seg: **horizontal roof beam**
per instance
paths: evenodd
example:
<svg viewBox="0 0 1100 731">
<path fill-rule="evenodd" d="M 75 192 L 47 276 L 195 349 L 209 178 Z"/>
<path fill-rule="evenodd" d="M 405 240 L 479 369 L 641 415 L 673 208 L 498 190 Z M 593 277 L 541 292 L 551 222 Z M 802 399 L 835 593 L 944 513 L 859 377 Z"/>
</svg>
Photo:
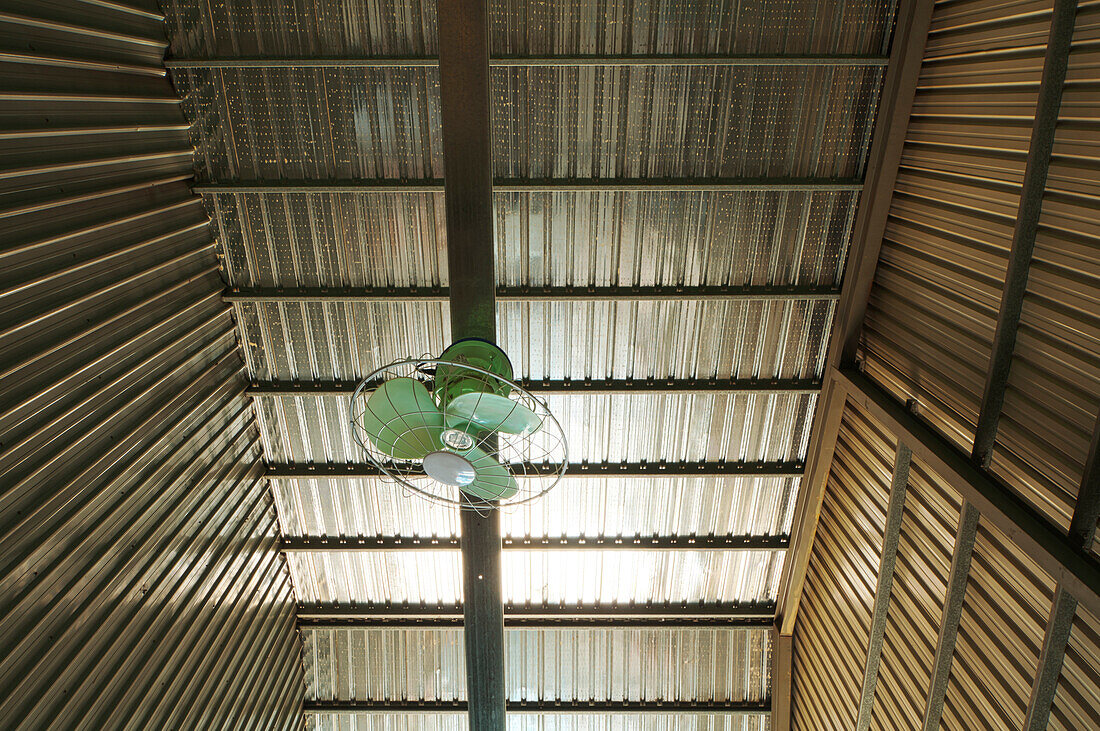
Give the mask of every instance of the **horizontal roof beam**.
<svg viewBox="0 0 1100 731">
<path fill-rule="evenodd" d="M 506 708 L 508 714 L 640 714 L 695 715 L 765 713 L 770 710 L 770 701 L 599 701 L 583 700 L 569 701 L 554 700 L 550 701 L 507 701 Z M 465 714 L 469 707 L 465 701 L 411 700 L 306 700 L 303 704 L 303 713 L 403 714 Z"/>
<path fill-rule="evenodd" d="M 656 54 L 634 55 L 594 55 L 512 56 L 500 56 L 489 59 L 489 67 L 562 67 L 687 66 L 842 66 L 873 67 L 886 65 L 889 58 L 879 55 L 816 54 L 812 55 L 772 55 L 752 54 L 730 55 L 674 55 Z M 165 66 L 170 69 L 366 68 L 397 68 L 438 67 L 438 59 L 434 57 L 287 57 L 253 56 L 248 57 L 184 58 L 166 59 Z"/>
<path fill-rule="evenodd" d="M 656 193 L 679 192 L 813 192 L 862 191 L 862 182 L 858 179 L 822 178 L 749 178 L 715 179 L 700 178 L 670 179 L 653 178 L 631 179 L 621 178 L 599 179 L 558 178 L 554 179 L 496 179 L 492 187 L 495 193 L 645 192 Z M 443 193 L 444 187 L 443 179 L 427 180 L 372 179 L 368 180 L 308 181 L 273 180 L 197 183 L 193 189 L 200 194 L 317 194 L 380 193 Z"/>
<path fill-rule="evenodd" d="M 521 629 L 696 629 L 704 628 L 719 629 L 771 628 L 775 619 L 771 615 L 751 616 L 681 617 L 675 616 L 627 617 L 587 616 L 553 616 L 531 617 L 505 615 L 504 622 L 506 628 Z M 407 618 L 394 616 L 380 617 L 367 616 L 335 618 L 313 617 L 298 617 L 299 628 L 326 629 L 370 629 L 377 628 L 400 629 L 445 629 L 462 628 L 465 619 L 459 614 L 427 618 Z"/>
<path fill-rule="evenodd" d="M 724 621 L 743 620 L 758 620 L 770 622 L 774 615 L 774 603 L 737 603 L 694 602 L 690 603 L 634 604 L 522 605 L 504 604 L 505 620 L 518 622 L 595 620 L 620 622 L 626 620 Z M 300 621 L 328 621 L 332 620 L 362 622 L 463 621 L 463 608 L 461 604 L 427 605 L 387 604 L 299 604 L 297 613 Z"/>
<path fill-rule="evenodd" d="M 741 536 L 733 535 L 671 536 L 658 536 L 556 537 L 503 537 L 502 545 L 503 550 L 695 550 L 699 551 L 720 550 L 785 550 L 791 539 L 786 535 Z M 454 536 L 432 537 L 378 536 L 374 537 L 283 537 L 281 547 L 286 551 L 316 552 L 434 550 L 455 550 L 461 548 L 461 539 Z"/>
<path fill-rule="evenodd" d="M 528 391 L 541 394 L 581 394 L 602 395 L 638 393 L 685 393 L 708 394 L 743 393 L 772 394 L 812 394 L 820 391 L 822 382 L 818 379 L 602 379 L 580 380 L 538 380 L 522 379 L 517 382 Z M 251 384 L 246 393 L 252 397 L 331 396 L 351 396 L 361 381 L 300 381 L 296 382 L 263 382 Z"/>
<path fill-rule="evenodd" d="M 804 464 L 793 462 L 724 462 L 569 463 L 567 471 L 567 476 L 616 477 L 700 477 L 723 476 L 756 476 L 801 477 Z M 373 464 L 341 464 L 286 463 L 267 465 L 266 476 L 271 479 L 346 479 L 379 477 L 381 473 Z M 514 476 L 523 479 L 523 469 L 529 474 L 551 474 L 558 471 L 559 465 L 549 463 L 513 466 Z"/>
<path fill-rule="evenodd" d="M 743 285 L 739 286 L 707 286 L 693 287 L 671 286 L 627 287 L 548 287 L 544 288 L 498 287 L 496 297 L 497 302 L 518 302 L 561 301 L 580 302 L 603 301 L 746 301 L 835 300 L 840 296 L 838 287 L 817 285 Z M 226 302 L 247 303 L 273 303 L 320 302 L 330 303 L 374 301 L 450 302 L 448 289 L 410 288 L 333 288 L 230 288 L 224 292 Z"/>
</svg>

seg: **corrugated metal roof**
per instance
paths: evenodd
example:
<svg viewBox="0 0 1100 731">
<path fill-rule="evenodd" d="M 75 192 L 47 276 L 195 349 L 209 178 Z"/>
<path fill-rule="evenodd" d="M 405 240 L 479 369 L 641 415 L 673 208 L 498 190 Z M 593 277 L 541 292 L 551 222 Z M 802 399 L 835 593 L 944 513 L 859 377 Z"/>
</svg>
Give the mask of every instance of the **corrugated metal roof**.
<svg viewBox="0 0 1100 731">
<path fill-rule="evenodd" d="M 612 716 L 576 714 L 532 715 L 510 715 L 507 719 L 507 731 L 622 731 L 626 729 L 641 731 L 765 731 L 770 728 L 767 715 L 734 713 L 678 715 L 672 714 L 656 715 L 624 714 Z M 345 712 L 341 713 L 310 713 L 311 728 L 321 731 L 464 731 L 468 728 L 466 716 L 457 714 L 388 716 L 363 713 Z"/>
<path fill-rule="evenodd" d="M 1057 691 L 1051 711 L 1050 728 L 1056 731 L 1066 731 L 1100 726 L 1100 621 L 1082 607 L 1078 607 L 1067 648 Z"/>
<path fill-rule="evenodd" d="M 790 530 L 792 499 L 799 482 L 797 478 L 767 477 L 688 478 L 673 480 L 658 478 L 568 478 L 539 501 L 502 511 L 502 533 L 512 537 L 696 535 L 783 535 Z M 458 535 L 458 516 L 446 507 L 394 498 L 395 487 L 378 480 L 276 480 L 276 494 L 285 535 L 340 537 L 392 535 L 448 537 Z"/>
<path fill-rule="evenodd" d="M 711 701 L 758 701 L 766 698 L 770 651 L 767 629 L 510 629 L 505 631 L 507 696 L 512 701 L 686 700 Z M 461 629 L 308 629 L 303 630 L 308 696 L 313 699 L 363 700 L 465 700 L 465 656 Z"/>
<path fill-rule="evenodd" d="M 782 554 L 774 551 L 635 551 L 565 550 L 539 551 L 511 550 L 503 558 L 503 594 L 505 603 L 549 605 L 709 602 L 735 602 L 762 603 L 774 598 L 782 565 Z M 452 604 L 462 600 L 459 552 L 454 551 L 421 550 L 406 552 L 291 552 L 287 556 L 299 600 L 308 603 L 369 603 Z"/>
</svg>

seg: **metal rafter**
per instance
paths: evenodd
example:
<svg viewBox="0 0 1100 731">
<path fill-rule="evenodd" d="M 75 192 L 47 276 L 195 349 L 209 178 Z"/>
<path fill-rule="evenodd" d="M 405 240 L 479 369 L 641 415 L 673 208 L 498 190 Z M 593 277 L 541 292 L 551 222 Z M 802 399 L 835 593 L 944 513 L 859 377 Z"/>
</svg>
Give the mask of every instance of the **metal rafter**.
<svg viewBox="0 0 1100 731">
<path fill-rule="evenodd" d="M 686 55 L 642 54 L 630 55 L 591 54 L 587 55 L 520 56 L 494 56 L 489 59 L 489 67 L 519 68 L 544 67 L 703 66 L 713 67 L 730 66 L 788 66 L 873 67 L 886 65 L 888 59 L 884 56 L 831 54 L 801 55 L 765 55 L 761 54 L 719 55 L 712 54 Z M 178 58 L 166 59 L 165 66 L 170 69 L 237 69 L 312 68 L 410 68 L 438 66 L 438 59 L 430 56 L 405 57 L 299 57 L 240 57 Z"/>
<path fill-rule="evenodd" d="M 656 536 L 558 537 L 506 537 L 502 539 L 502 549 L 507 550 L 659 550 L 720 551 L 740 550 L 763 551 L 785 550 L 789 544 L 789 536 L 783 535 L 768 536 L 708 535 L 660 535 Z M 461 548 L 461 539 L 455 536 L 439 537 L 365 536 L 332 538 L 310 537 L 283 537 L 281 543 L 282 550 L 305 552 L 354 552 L 432 550 L 457 550 Z"/>
<path fill-rule="evenodd" d="M 821 382 L 817 379 L 750 379 L 640 379 L 542 380 L 518 379 L 519 385 L 532 393 L 545 394 L 582 394 L 599 395 L 645 393 L 682 393 L 705 394 L 744 393 L 769 394 L 814 394 L 821 390 Z M 325 381 L 279 382 L 269 381 L 251 384 L 246 393 L 253 397 L 296 397 L 351 396 L 360 381 Z"/>
<path fill-rule="evenodd" d="M 576 301 L 719 301 L 836 300 L 839 296 L 839 289 L 830 285 L 746 285 L 691 287 L 676 286 L 620 287 L 496 287 L 496 301 L 503 302 Z M 449 302 L 453 300 L 451 288 L 430 289 L 424 288 L 230 288 L 223 295 L 227 302 L 253 303 L 276 302 L 321 302 L 396 301 Z"/>
<path fill-rule="evenodd" d="M 699 477 L 745 476 L 778 477 L 800 477 L 803 472 L 803 464 L 795 462 L 677 462 L 601 463 L 571 462 L 568 467 L 568 476 L 573 477 Z M 266 476 L 272 479 L 351 479 L 380 477 L 381 473 L 375 465 L 367 464 L 268 464 Z M 513 467 L 516 478 L 521 480 L 525 474 L 552 473 L 558 471 L 558 465 L 551 463 L 534 463 Z"/>
<path fill-rule="evenodd" d="M 506 701 L 507 713 L 543 715 L 566 714 L 639 714 L 694 715 L 765 713 L 770 710 L 770 701 L 639 701 L 551 700 L 547 701 Z M 304 713 L 330 713 L 337 712 L 371 714 L 446 714 L 473 713 L 475 703 L 469 704 L 463 701 L 409 700 L 305 700 L 303 706 Z"/>
<path fill-rule="evenodd" d="M 659 616 L 517 616 L 508 614 L 506 609 L 504 623 L 506 628 L 529 629 L 632 629 L 767 628 L 772 626 L 773 619 L 772 615 L 748 616 L 705 616 L 686 617 L 677 615 Z M 398 616 L 375 617 L 371 616 L 332 618 L 298 616 L 298 627 L 323 629 L 364 628 L 434 629 L 459 628 L 463 626 L 463 617 L 457 613 L 453 615 L 424 618 L 409 618 Z"/>
<path fill-rule="evenodd" d="M 972 457 L 980 465 L 987 466 L 991 459 L 1012 362 L 1047 180 L 1060 108 L 1077 8 L 1077 0 L 1055 0 L 1023 181 L 998 317 L 975 434 Z"/>
</svg>

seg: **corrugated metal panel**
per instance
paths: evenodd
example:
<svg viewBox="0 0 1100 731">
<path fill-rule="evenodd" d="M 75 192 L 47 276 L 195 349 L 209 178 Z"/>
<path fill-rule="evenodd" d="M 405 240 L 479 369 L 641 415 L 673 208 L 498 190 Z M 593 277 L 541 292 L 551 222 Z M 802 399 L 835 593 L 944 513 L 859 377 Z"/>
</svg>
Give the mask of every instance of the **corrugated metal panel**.
<svg viewBox="0 0 1100 731">
<path fill-rule="evenodd" d="M 863 354 L 869 374 L 903 400 L 918 398 L 922 415 L 969 453 L 982 395 L 1018 203 L 1050 19 L 1051 0 L 979 0 L 975 2 L 939 2 L 936 7 L 896 185 L 896 189 L 863 331 Z"/>
<path fill-rule="evenodd" d="M 527 551 L 506 551 L 503 560 L 503 594 L 505 603 L 563 604 L 594 603 L 764 602 L 774 599 L 783 560 L 782 553 L 770 551 L 613 551 L 583 550 Z M 290 553 L 288 559 L 299 598 L 302 602 L 450 604 L 461 600 L 460 554 L 456 551 Z"/>
<path fill-rule="evenodd" d="M 760 701 L 766 699 L 770 654 L 768 629 L 545 629 L 508 629 L 505 636 L 507 699 L 514 701 L 607 701 Z M 334 629 L 308 628 L 303 630 L 308 698 L 332 700 L 465 700 L 465 660 L 462 629 Z"/>
<path fill-rule="evenodd" d="M 1078 607 L 1066 652 L 1058 687 L 1053 704 L 1048 728 L 1054 731 L 1075 731 L 1079 729 L 1100 728 L 1100 621 L 1082 607 Z"/>
<path fill-rule="evenodd" d="M 0 259 L 0 414 L 2 490 L 0 494 L 0 715 L 9 727 L 296 728 L 303 687 L 290 577 L 277 549 L 277 523 L 270 492 L 262 478 L 258 430 L 247 401 L 231 313 L 218 296 L 217 262 L 201 205 L 183 182 L 192 172 L 186 125 L 159 62 L 165 45 L 158 16 L 108 3 L 49 3 L 49 7 L 22 2 L 0 21 L 10 53 L 0 74 L 5 132 L 0 136 L 0 213 L 6 235 Z"/>
<path fill-rule="evenodd" d="M 885 634 L 870 726 L 885 731 L 920 728 L 928 693 L 962 500 L 952 488 L 914 460 L 911 465 L 891 591 Z"/>
<path fill-rule="evenodd" d="M 536 536 L 731 535 L 777 535 L 789 532 L 798 479 L 773 477 L 652 479 L 567 478 L 552 491 L 534 503 L 502 511 L 502 533 L 511 537 Z M 458 536 L 458 519 L 453 510 L 409 496 L 393 494 L 397 488 L 377 480 L 276 480 L 276 497 L 285 534 L 297 536 L 372 536 L 377 535 Z"/>
<path fill-rule="evenodd" d="M 656 455 L 670 461 L 798 461 L 804 456 L 816 395 L 764 394 L 627 394 L 550 396 L 545 400 L 563 428 L 569 447 L 569 459 L 574 462 L 626 462 L 653 461 Z M 361 462 L 367 460 L 351 435 L 348 398 L 342 397 L 295 397 L 265 397 L 260 407 L 265 427 L 265 451 L 270 460 L 280 462 Z"/>
<path fill-rule="evenodd" d="M 881 67 L 776 66 L 752 67 L 652 67 L 498 68 L 491 73 L 495 175 L 511 178 L 794 177 L 850 177 L 862 174 Z M 340 69 L 262 69 L 180 70 L 174 76 L 193 122 L 201 175 L 212 180 L 426 179 L 443 177 L 438 71 L 433 68 Z"/>
<path fill-rule="evenodd" d="M 992 467 L 1053 522 L 1068 529 L 1100 404 L 1100 229 L 1096 212 L 1100 201 L 1100 118 L 1094 96 L 1100 77 L 1095 41 L 1100 37 L 1100 6 L 1085 3 L 1078 13 L 1054 149 L 1004 405 Z"/>
<path fill-rule="evenodd" d="M 838 284 L 858 193 L 852 192 L 619 192 L 499 193 L 495 194 L 498 282 L 513 286 L 601 286 Z M 230 283 L 241 287 L 310 286 L 437 287 L 447 285 L 442 194 L 437 193 L 305 194 L 220 194 L 209 195 L 212 215 L 217 220 Z"/>
<path fill-rule="evenodd" d="M 874 603 L 896 445 L 893 439 L 868 417 L 850 405 L 845 412 L 826 489 L 794 637 L 794 658 L 792 682 L 792 729 L 854 728 L 858 708 Z"/>
<path fill-rule="evenodd" d="M 980 520 L 944 705 L 943 724 L 951 728 L 974 728 L 981 727 L 1018 728 L 1022 727 L 1053 598 L 1054 582 L 1007 538 L 984 520 Z"/>
<path fill-rule="evenodd" d="M 501 55 L 607 53 L 728 54 L 749 53 L 881 53 L 892 16 L 890 5 L 876 0 L 850 0 L 821 5 L 811 0 L 668 0 L 632 5 L 610 0 L 573 0 L 569 2 L 542 3 L 535 0 L 492 0 L 489 5 L 492 50 Z M 217 4 L 172 0 L 165 3 L 171 22 L 175 55 L 249 55 L 270 54 L 395 56 L 437 53 L 434 4 L 399 0 L 369 0 L 365 2 L 306 2 L 261 8 L 245 0 L 233 0 Z"/>
<path fill-rule="evenodd" d="M 596 715 L 573 714 L 533 715 L 511 715 L 507 717 L 507 730 L 512 731 L 649 731 L 767 731 L 770 727 L 768 714 L 734 714 L 716 715 L 640 715 L 636 714 Z M 464 731 L 468 728 L 466 715 L 412 715 L 399 717 L 350 713 L 308 713 L 306 727 L 312 731 Z"/>
</svg>

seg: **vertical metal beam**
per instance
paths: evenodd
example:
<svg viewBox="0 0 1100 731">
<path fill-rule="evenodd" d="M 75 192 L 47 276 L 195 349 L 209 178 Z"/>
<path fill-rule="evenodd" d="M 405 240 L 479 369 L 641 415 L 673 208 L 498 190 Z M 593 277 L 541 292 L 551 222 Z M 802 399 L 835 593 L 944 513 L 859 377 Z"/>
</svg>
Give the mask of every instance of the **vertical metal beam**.
<svg viewBox="0 0 1100 731">
<path fill-rule="evenodd" d="M 1037 731 L 1047 728 L 1078 601 L 1060 582 L 1057 587 L 1045 633 L 1044 642 L 1031 692 L 1024 727 L 1024 731 Z M 1098 414 L 1091 445 L 1080 485 L 1077 502 L 1069 532 L 1070 543 L 1083 550 L 1089 549 L 1094 542 L 1100 510 L 1100 414 Z"/>
<path fill-rule="evenodd" d="M 771 731 L 791 731 L 791 696 L 793 661 L 793 635 L 781 633 L 777 624 L 772 629 L 772 667 L 771 690 L 772 695 L 771 714 Z"/>
<path fill-rule="evenodd" d="M 1008 381 L 1043 201 L 1066 73 L 1077 8 L 1077 0 L 1055 0 L 1018 210 L 1006 275 L 978 421 L 972 457 L 978 465 L 989 466 Z"/>
<path fill-rule="evenodd" d="M 904 443 L 899 442 L 896 454 L 885 526 L 878 581 L 876 590 L 864 677 L 856 726 L 857 731 L 866 731 L 870 724 L 882 647 L 887 620 L 893 578 L 909 476 L 911 451 Z"/>
<path fill-rule="evenodd" d="M 970 502 L 963 502 L 945 599 L 945 603 L 932 670 L 930 688 L 922 727 L 924 731 L 937 731 L 940 727 L 944 701 L 950 673 L 959 623 L 961 618 L 979 517 L 979 512 Z"/>
<path fill-rule="evenodd" d="M 489 105 L 489 57 L 486 0 L 439 0 L 437 5 L 440 58 L 439 65 L 442 120 L 451 330 L 454 338 L 475 337 L 496 341 L 495 269 L 492 216 L 492 184 Z M 465 509 L 461 516 L 468 711 L 470 729 L 505 731 L 504 637 L 503 622 L 500 516 L 495 509 L 484 515 Z"/>
</svg>

